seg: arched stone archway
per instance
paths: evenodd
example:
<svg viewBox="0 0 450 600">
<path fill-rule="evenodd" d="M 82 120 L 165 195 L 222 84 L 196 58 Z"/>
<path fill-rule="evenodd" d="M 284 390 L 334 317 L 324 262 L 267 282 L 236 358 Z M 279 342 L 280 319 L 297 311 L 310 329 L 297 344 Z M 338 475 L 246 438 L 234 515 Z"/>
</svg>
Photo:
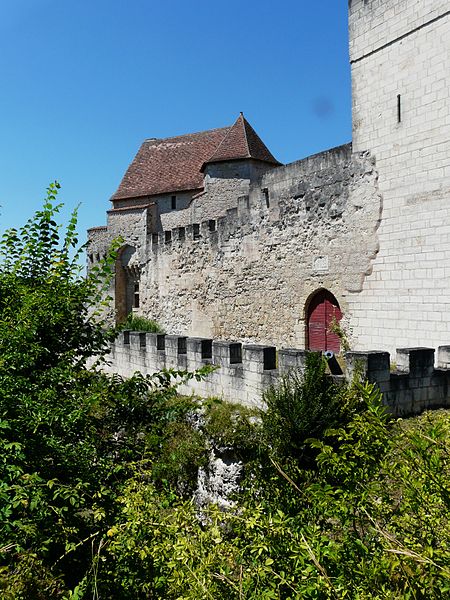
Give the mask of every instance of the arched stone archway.
<svg viewBox="0 0 450 600">
<path fill-rule="evenodd" d="M 339 323 L 343 316 L 338 302 L 334 295 L 327 290 L 322 288 L 313 293 L 308 300 L 306 306 L 306 347 L 311 350 L 319 350 L 323 351 L 330 350 L 336 353 L 340 352 L 340 337 L 329 329 L 333 322 Z"/>
<path fill-rule="evenodd" d="M 115 265 L 115 300 L 116 322 L 118 324 L 123 323 L 131 312 L 133 308 L 139 307 L 139 285 L 140 271 L 139 267 L 136 263 L 136 248 L 125 244 L 118 252 Z"/>
</svg>

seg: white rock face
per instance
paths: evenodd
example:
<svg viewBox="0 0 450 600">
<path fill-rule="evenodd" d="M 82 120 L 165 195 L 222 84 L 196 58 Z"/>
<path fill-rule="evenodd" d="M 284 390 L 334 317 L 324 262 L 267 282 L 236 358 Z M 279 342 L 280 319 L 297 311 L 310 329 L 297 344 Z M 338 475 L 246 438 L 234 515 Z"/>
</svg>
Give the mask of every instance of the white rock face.
<svg viewBox="0 0 450 600">
<path fill-rule="evenodd" d="M 194 498 L 197 505 L 200 509 L 212 503 L 216 504 L 223 509 L 230 508 L 233 504 L 229 497 L 239 489 L 239 483 L 242 476 L 243 467 L 243 463 L 234 459 L 231 452 L 227 452 L 225 456 L 219 457 L 212 448 L 210 454 L 208 466 L 199 469 L 198 478 L 198 484 Z"/>
</svg>

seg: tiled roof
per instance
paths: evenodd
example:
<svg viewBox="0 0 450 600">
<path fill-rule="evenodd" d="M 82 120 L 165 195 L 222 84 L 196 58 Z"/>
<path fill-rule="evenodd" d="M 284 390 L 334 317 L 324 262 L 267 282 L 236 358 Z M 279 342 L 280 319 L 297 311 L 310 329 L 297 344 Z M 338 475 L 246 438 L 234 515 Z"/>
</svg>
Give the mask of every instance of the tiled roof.
<svg viewBox="0 0 450 600">
<path fill-rule="evenodd" d="M 233 126 L 163 139 L 153 139 L 144 141 L 134 159 L 128 168 L 117 190 L 110 200 L 128 199 L 189 190 L 201 190 L 203 186 L 202 168 L 206 163 L 251 158 L 275 164 L 279 164 L 241 114 Z"/>
<path fill-rule="evenodd" d="M 241 113 L 232 127 L 231 127 L 223 140 L 216 150 L 203 165 L 204 166 L 209 163 L 222 162 L 230 160 L 247 159 L 251 158 L 257 160 L 270 163 L 276 165 L 280 164 L 274 157 L 248 122 Z"/>
<path fill-rule="evenodd" d="M 144 141 L 122 180 L 116 193 L 112 196 L 111 200 L 141 197 L 186 190 L 194 190 L 203 188 L 203 176 L 200 169 L 205 160 L 212 154 L 223 139 L 230 128 L 226 127 L 197 133 L 162 139 L 156 139 Z"/>
</svg>

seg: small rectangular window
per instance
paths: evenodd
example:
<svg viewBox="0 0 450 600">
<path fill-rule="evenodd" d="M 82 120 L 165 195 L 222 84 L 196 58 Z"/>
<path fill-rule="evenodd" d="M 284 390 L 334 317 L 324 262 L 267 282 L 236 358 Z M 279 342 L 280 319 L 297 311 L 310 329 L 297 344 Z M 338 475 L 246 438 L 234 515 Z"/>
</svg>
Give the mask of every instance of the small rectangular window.
<svg viewBox="0 0 450 600">
<path fill-rule="evenodd" d="M 133 307 L 135 308 L 139 308 L 140 304 L 139 282 L 135 282 L 134 287 Z"/>
<path fill-rule="evenodd" d="M 157 335 L 157 350 L 160 351 L 164 351 L 165 349 L 165 336 L 164 334 L 161 334 Z"/>
<path fill-rule="evenodd" d="M 401 123 L 402 119 L 401 104 L 401 96 L 399 93 L 397 96 L 397 122 L 400 123 Z"/>
<path fill-rule="evenodd" d="M 242 344 L 238 343 L 233 343 L 229 345 L 230 355 L 230 364 L 237 364 L 242 363 Z"/>
<path fill-rule="evenodd" d="M 264 197 L 265 203 L 267 208 L 269 208 L 270 204 L 269 192 L 268 188 L 262 188 L 262 192 Z"/>
<path fill-rule="evenodd" d="M 216 231 L 216 221 L 212 219 L 208 221 L 209 231 L 212 232 Z"/>
<path fill-rule="evenodd" d="M 186 337 L 179 337 L 178 340 L 178 354 L 186 354 L 187 352 L 187 344 Z"/>
<path fill-rule="evenodd" d="M 170 229 L 169 231 L 165 231 L 165 242 L 166 244 L 171 242 L 172 240 L 172 233 Z"/>
<path fill-rule="evenodd" d="M 178 239 L 181 241 L 185 240 L 186 232 L 185 227 L 179 227 L 178 232 Z"/>
<path fill-rule="evenodd" d="M 274 347 L 266 347 L 263 351 L 263 366 L 264 370 L 272 370 L 276 369 L 276 348 Z"/>
<path fill-rule="evenodd" d="M 203 360 L 212 359 L 212 340 L 202 340 L 201 343 L 201 356 Z"/>
<path fill-rule="evenodd" d="M 172 210 L 176 210 L 177 208 L 177 199 L 175 195 L 171 196 L 171 208 Z"/>
<path fill-rule="evenodd" d="M 200 237 L 200 225 L 198 224 L 193 224 L 193 238 L 194 240 L 198 240 Z"/>
</svg>

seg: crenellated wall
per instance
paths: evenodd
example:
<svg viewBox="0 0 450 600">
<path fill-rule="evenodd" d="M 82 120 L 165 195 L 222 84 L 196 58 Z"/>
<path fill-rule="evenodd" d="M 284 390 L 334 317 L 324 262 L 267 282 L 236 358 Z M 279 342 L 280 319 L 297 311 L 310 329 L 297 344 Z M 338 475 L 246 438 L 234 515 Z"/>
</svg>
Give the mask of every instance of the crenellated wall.
<svg viewBox="0 0 450 600">
<path fill-rule="evenodd" d="M 350 57 L 352 72 L 353 143 L 281 167 L 250 159 L 209 164 L 204 168 L 204 191 L 186 190 L 176 210 L 171 210 L 170 196 L 116 202 L 114 211 L 109 211 L 107 229 L 93 229 L 89 235 L 89 265 L 102 256 L 113 238 L 121 234 L 128 249 L 117 263 L 119 284 L 110 292 L 116 299 L 109 318 L 130 310 L 130 298 L 118 297 L 139 287 L 139 313 L 157 321 L 172 334 L 306 348 L 306 312 L 313 294 L 323 289 L 333 294 L 344 316 L 341 322 L 353 349 L 361 350 L 378 347 L 393 353 L 398 346 L 413 347 L 425 340 L 434 347 L 447 343 L 450 320 L 450 91 L 447 80 L 450 69 L 450 8 L 447 0 L 349 0 Z"/>
<path fill-rule="evenodd" d="M 239 402 L 249 406 L 263 407 L 262 394 L 271 385 L 275 384 L 282 374 L 292 369 L 304 370 L 306 351 L 299 349 L 277 349 L 273 346 L 247 345 L 236 342 L 139 332 L 123 331 L 112 346 L 109 364 L 104 370 L 127 377 L 138 371 L 144 374 L 150 374 L 165 368 L 194 371 L 206 364 L 218 365 L 218 369 L 199 382 L 193 379 L 186 385 L 181 386 L 179 392 L 187 394 L 195 393 L 204 397 L 219 397 L 232 402 Z M 377 384 L 383 394 L 385 403 L 397 417 L 420 413 L 425 409 L 450 406 L 450 345 L 438 348 L 438 368 L 434 367 L 434 349 L 425 348 L 397 349 L 395 372 L 391 372 L 390 355 L 386 352 L 350 352 L 345 354 L 346 370 L 342 376 L 351 381 L 356 369 L 360 375 Z"/>
<path fill-rule="evenodd" d="M 156 320 L 170 333 L 227 339 L 234 338 L 250 342 L 305 347 L 305 306 L 310 295 L 318 289 L 325 288 L 333 291 L 345 313 L 347 294 L 359 291 L 378 249 L 377 231 L 381 208 L 381 198 L 378 191 L 376 166 L 368 153 L 352 154 L 351 146 L 344 146 L 292 164 L 272 169 L 251 185 L 249 194 L 236 199 L 236 207 L 227 210 L 225 216 L 178 228 L 152 236 L 152 245 L 141 275 L 142 298 L 141 313 Z"/>
</svg>

